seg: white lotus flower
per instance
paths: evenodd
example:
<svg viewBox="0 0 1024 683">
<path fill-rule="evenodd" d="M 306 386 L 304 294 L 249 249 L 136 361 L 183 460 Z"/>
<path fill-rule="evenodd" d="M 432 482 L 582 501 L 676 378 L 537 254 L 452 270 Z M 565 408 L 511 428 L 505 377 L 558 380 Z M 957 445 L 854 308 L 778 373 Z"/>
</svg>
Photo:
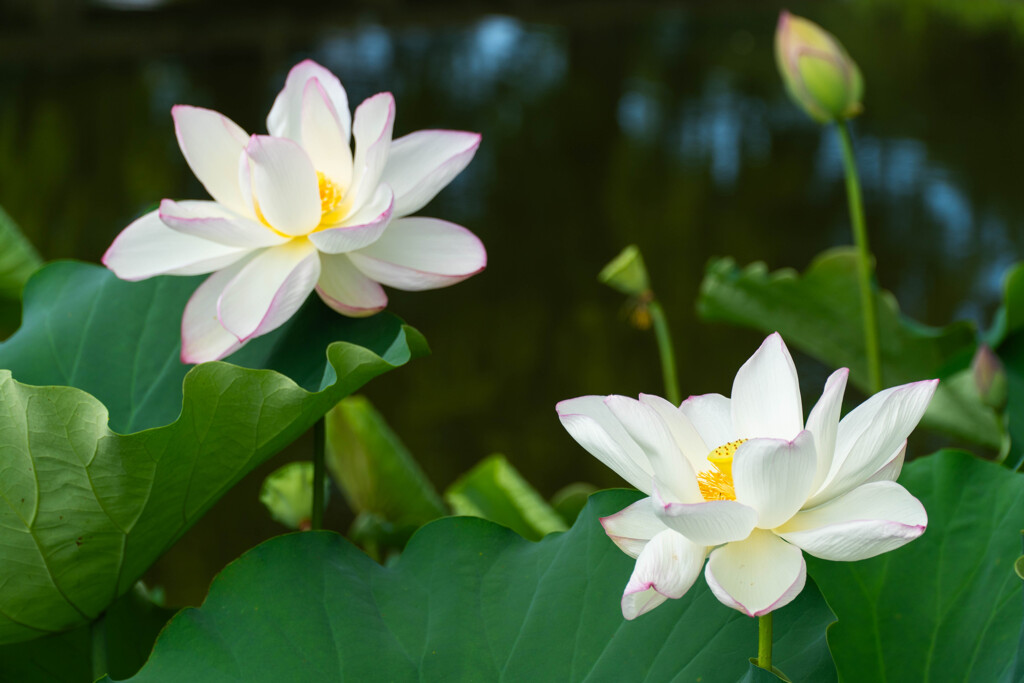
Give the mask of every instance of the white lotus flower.
<svg viewBox="0 0 1024 683">
<path fill-rule="evenodd" d="M 251 339 L 276 329 L 291 317 L 314 289 L 328 306 L 347 316 L 368 316 L 385 308 L 388 299 L 380 284 L 406 290 L 424 290 L 452 285 L 484 269 L 487 254 L 479 240 L 463 227 L 437 219 L 408 216 L 423 207 L 470 162 L 481 140 L 477 133 L 425 129 L 392 141 L 395 103 L 391 93 L 379 93 L 362 102 L 351 119 L 346 94 L 337 77 L 308 59 L 293 67 L 267 118 L 269 136 L 249 135 L 227 117 L 210 110 L 181 105 L 172 108 L 177 139 L 188 164 L 215 201 L 163 201 L 159 209 L 132 222 L 115 240 L 102 260 L 121 279 L 138 280 L 164 274 L 183 275 L 213 273 L 195 292 L 185 309 L 182 325 L 182 362 L 195 363 L 226 357 Z"/>
<path fill-rule="evenodd" d="M 827 381 L 823 394 L 804 422 L 796 369 L 782 338 L 773 333 L 736 374 L 730 399 L 717 394 L 690 397 L 678 407 L 657 396 L 641 395 L 639 401 L 620 396 L 586 396 L 559 402 L 557 409 L 563 425 L 582 447 L 649 496 L 601 521 L 609 538 L 637 561 L 621 602 L 624 616 L 631 620 L 671 598 L 680 598 L 695 581 L 709 555 L 704 573 L 711 590 L 721 602 L 750 616 L 760 616 L 787 604 L 803 589 L 806 573 L 803 551 L 824 559 L 850 561 L 868 558 L 903 545 L 924 533 L 928 518 L 922 504 L 895 481 L 902 467 L 907 437 L 921 419 L 938 380 L 917 382 L 881 391 L 839 420 L 848 369 L 837 370 Z"/>
</svg>

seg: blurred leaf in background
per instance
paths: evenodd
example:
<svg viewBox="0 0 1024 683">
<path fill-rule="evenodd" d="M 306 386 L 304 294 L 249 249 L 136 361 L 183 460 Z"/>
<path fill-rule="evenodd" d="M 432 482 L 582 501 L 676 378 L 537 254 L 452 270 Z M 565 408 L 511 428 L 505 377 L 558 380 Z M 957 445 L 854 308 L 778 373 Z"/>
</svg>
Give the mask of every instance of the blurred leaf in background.
<svg viewBox="0 0 1024 683">
<path fill-rule="evenodd" d="M 21 296 L 23 288 L 29 277 L 42 266 L 42 260 L 33 246 L 24 236 L 18 226 L 5 210 L 0 207 L 0 337 L 5 337 L 18 326 L 21 314 Z"/>
<path fill-rule="evenodd" d="M 362 396 L 350 396 L 338 403 L 325 417 L 325 456 L 329 472 L 357 516 L 352 532 L 357 541 L 368 549 L 378 545 L 400 549 L 413 531 L 427 522 L 448 514 L 441 498 L 410 452 L 368 400 Z"/>
<path fill-rule="evenodd" d="M 267 475 L 262 485 L 259 498 L 275 521 L 294 530 L 309 530 L 311 526 L 313 496 L 314 464 L 310 461 L 290 462 Z M 324 498 L 326 506 L 328 498 L 329 484 L 324 481 Z"/>
<path fill-rule="evenodd" d="M 986 341 L 995 351 L 1002 366 L 994 372 L 997 398 L 1001 398 L 998 383 L 1005 380 L 1006 422 L 1010 440 L 1008 451 L 1003 462 L 1014 471 L 1024 467 L 1024 264 L 1016 264 L 1005 277 L 1003 301 Z M 979 390 L 985 389 L 984 382 L 980 383 Z"/>
<path fill-rule="evenodd" d="M 498 523 L 511 529 L 528 540 L 538 540 L 549 533 L 567 530 L 568 524 L 556 511 L 519 473 L 502 455 L 494 454 L 485 459 L 451 485 L 445 492 L 445 499 L 451 507 L 454 514 L 481 517 Z"/>
<path fill-rule="evenodd" d="M 769 273 L 764 263 L 757 262 L 741 269 L 728 257 L 709 262 L 698 301 L 698 310 L 703 319 L 740 325 L 768 332 L 779 331 L 790 345 L 832 367 L 850 367 L 850 381 L 867 393 L 867 370 L 856 280 L 856 255 L 852 247 L 829 250 L 816 258 L 802 275 L 788 268 Z M 930 378 L 943 379 L 921 424 L 998 452 L 1005 447 L 1006 434 L 999 415 L 982 401 L 975 387 L 969 366 L 977 346 L 975 325 L 962 320 L 942 328 L 927 327 L 901 314 L 893 294 L 883 290 L 875 293 L 879 318 L 883 387 L 887 387 Z"/>
<path fill-rule="evenodd" d="M 71 631 L 19 644 L 0 646 L 0 680 L 13 682 L 90 683 L 95 679 L 92 675 L 92 640 L 91 627 L 87 625 Z M 160 606 L 159 596 L 137 583 L 134 589 L 110 605 L 105 613 L 102 627 L 105 632 L 106 660 L 110 676 L 119 679 L 130 677 L 138 671 L 148 658 L 159 632 L 177 611 Z"/>
</svg>

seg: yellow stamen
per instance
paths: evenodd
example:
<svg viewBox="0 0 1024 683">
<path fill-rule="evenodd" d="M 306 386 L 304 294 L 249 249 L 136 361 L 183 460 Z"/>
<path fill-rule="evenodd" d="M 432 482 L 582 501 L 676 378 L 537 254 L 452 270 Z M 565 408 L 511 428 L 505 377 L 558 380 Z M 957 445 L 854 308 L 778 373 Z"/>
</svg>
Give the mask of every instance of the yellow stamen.
<svg viewBox="0 0 1024 683">
<path fill-rule="evenodd" d="M 321 172 L 317 170 L 317 174 L 322 215 L 328 213 L 336 208 L 343 198 L 343 191 L 332 181 Z"/>
<path fill-rule="evenodd" d="M 733 458 L 738 448 L 747 439 L 741 439 L 720 446 L 711 451 L 707 457 L 713 468 L 697 474 L 698 486 L 701 494 L 705 501 L 720 500 L 732 500 L 736 499 L 731 467 Z"/>
<path fill-rule="evenodd" d="M 318 182 L 322 216 L 319 229 L 330 226 L 344 219 L 349 210 L 351 201 L 345 201 L 347 192 L 321 172 L 317 171 Z"/>
<path fill-rule="evenodd" d="M 720 500 L 736 500 L 732 477 L 715 469 L 712 469 L 698 474 L 697 478 L 699 490 L 705 501 Z"/>
</svg>

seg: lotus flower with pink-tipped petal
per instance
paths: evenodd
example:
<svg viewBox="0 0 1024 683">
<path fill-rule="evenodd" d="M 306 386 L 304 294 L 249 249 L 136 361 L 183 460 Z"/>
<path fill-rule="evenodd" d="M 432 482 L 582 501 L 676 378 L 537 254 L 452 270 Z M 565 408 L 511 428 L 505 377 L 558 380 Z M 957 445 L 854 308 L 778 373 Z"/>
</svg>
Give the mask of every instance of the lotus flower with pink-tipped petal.
<svg viewBox="0 0 1024 683">
<path fill-rule="evenodd" d="M 637 562 L 622 599 L 623 616 L 631 620 L 671 598 L 680 598 L 692 585 L 703 568 L 709 587 L 721 602 L 751 616 L 760 616 L 787 604 L 803 589 L 806 573 L 803 552 L 825 559 L 851 561 L 871 557 L 903 545 L 924 533 L 928 518 L 922 504 L 895 481 L 902 467 L 907 437 L 921 419 L 938 380 L 917 382 L 881 391 L 839 420 L 848 371 L 842 368 L 828 379 L 823 394 L 805 421 L 795 367 L 781 336 L 773 333 L 737 373 L 730 398 L 716 394 L 691 397 L 677 407 L 657 396 L 641 395 L 639 400 L 618 396 L 588 396 L 562 401 L 556 409 L 571 437 L 648 497 L 602 520 L 607 535 Z"/>
<path fill-rule="evenodd" d="M 423 207 L 470 162 L 481 140 L 477 133 L 426 129 L 392 140 L 396 104 L 390 92 L 368 97 L 350 117 L 346 93 L 336 76 L 308 59 L 293 67 L 267 118 L 269 135 L 249 135 L 227 117 L 211 110 L 181 105 L 172 108 L 178 142 L 187 162 L 214 200 L 163 201 L 158 209 L 139 218 L 122 231 L 104 255 L 103 263 L 122 279 L 137 280 L 160 275 L 212 274 L 196 291 L 185 308 L 182 324 L 182 362 L 195 363 L 223 358 L 252 339 L 276 329 L 294 314 L 313 290 L 333 309 L 347 316 L 368 316 L 385 308 L 388 299 L 381 284 L 405 290 L 422 290 L 452 285 L 484 269 L 487 255 L 480 241 L 465 228 L 439 219 L 409 216 Z"/>
</svg>

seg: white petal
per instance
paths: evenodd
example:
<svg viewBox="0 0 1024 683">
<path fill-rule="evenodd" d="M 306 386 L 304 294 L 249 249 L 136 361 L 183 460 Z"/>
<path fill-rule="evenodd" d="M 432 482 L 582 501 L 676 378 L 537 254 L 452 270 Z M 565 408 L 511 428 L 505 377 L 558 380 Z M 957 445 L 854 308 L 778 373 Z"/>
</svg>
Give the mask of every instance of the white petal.
<svg viewBox="0 0 1024 683">
<path fill-rule="evenodd" d="M 288 139 L 253 135 L 245 151 L 248 162 L 244 159 L 239 169 L 241 181 L 244 186 L 247 175 L 250 185 L 244 189 L 244 194 L 251 198 L 253 210 L 275 229 L 287 235 L 297 236 L 306 234 L 320 224 L 321 206 L 318 181 L 315 170 L 307 154 L 298 144 Z"/>
<path fill-rule="evenodd" d="M 119 234 L 102 258 L 102 263 L 123 280 L 140 280 L 159 275 L 193 275 L 211 272 L 225 267 L 239 260 L 249 252 L 247 248 L 232 247 L 175 231 L 161 221 L 156 210 L 135 220 Z"/>
<path fill-rule="evenodd" d="M 190 168 L 214 200 L 243 215 L 251 215 L 251 211 L 246 205 L 239 187 L 237 170 L 240 157 L 249 139 L 245 131 L 231 120 L 215 111 L 184 105 L 177 105 L 171 108 L 179 146 Z"/>
<path fill-rule="evenodd" d="M 816 459 L 813 435 L 808 431 L 801 431 L 792 442 L 778 439 L 752 439 L 740 445 L 735 454 L 732 465 L 732 472 L 737 500 L 757 510 L 758 514 L 757 526 L 763 529 L 769 529 L 786 522 L 802 507 L 807 499 L 815 473 Z"/>
<path fill-rule="evenodd" d="M 289 240 L 259 223 L 229 210 L 214 202 L 193 200 L 177 202 L 165 198 L 160 204 L 159 217 L 164 224 L 176 231 L 229 246 L 253 249 L 281 244 Z"/>
<path fill-rule="evenodd" d="M 421 130 L 392 141 L 388 162 L 381 179 L 391 186 L 396 196 L 396 216 L 400 217 L 414 213 L 427 204 L 437 193 L 451 182 L 471 161 L 481 141 L 480 134 L 461 131 L 437 130 Z"/>
<path fill-rule="evenodd" d="M 222 326 L 217 318 L 217 302 L 225 286 L 233 279 L 250 259 L 245 259 L 212 275 L 202 284 L 196 290 L 190 298 L 184 310 L 181 332 L 182 341 L 181 358 L 182 363 L 193 364 L 222 359 L 240 348 L 244 344 Z"/>
<path fill-rule="evenodd" d="M 588 452 L 636 488 L 648 494 L 652 491 L 652 479 L 653 471 L 644 452 L 631 438 L 605 404 L 602 396 L 584 396 L 559 402 L 556 406 L 560 421 L 572 437 Z"/>
<path fill-rule="evenodd" d="M 663 524 L 683 535 L 696 544 L 704 546 L 717 546 L 722 544 L 747 538 L 754 529 L 757 521 L 757 512 L 752 508 L 735 501 L 725 500 L 704 502 L 691 504 L 666 502 L 657 497 L 657 491 L 652 502 L 655 513 Z"/>
<path fill-rule="evenodd" d="M 812 432 L 814 436 L 817 464 L 815 476 L 811 486 L 811 491 L 816 491 L 824 481 L 830 470 L 834 454 L 836 438 L 843 397 L 847 382 L 849 370 L 841 367 L 828 378 L 821 397 L 809 414 L 807 422 L 807 430 Z"/>
<path fill-rule="evenodd" d="M 636 565 L 627 585 L 622 600 L 622 609 L 625 619 L 631 620 L 661 604 L 665 598 L 679 598 L 691 587 L 699 574 L 706 555 L 706 548 L 692 544 L 682 536 L 670 530 L 666 530 L 655 536 L 644 548 L 637 559 Z"/>
<path fill-rule="evenodd" d="M 638 557 L 645 545 L 655 536 L 659 533 L 666 530 L 665 524 L 660 521 L 656 514 L 649 498 L 645 498 L 616 513 L 607 517 L 600 518 L 600 522 L 609 538 L 624 552 L 634 558 Z"/>
<path fill-rule="evenodd" d="M 341 119 L 324 87 L 318 79 L 312 78 L 306 82 L 302 105 L 301 143 L 316 169 L 324 174 L 341 188 L 347 188 L 351 182 L 353 160 L 349 145 L 348 112 L 345 111 L 346 125 L 341 125 Z"/>
<path fill-rule="evenodd" d="M 271 331 L 286 322 L 299 308 L 312 291 L 320 273 L 320 264 L 317 252 L 307 239 L 297 239 L 283 245 L 266 249 L 257 255 L 226 285 L 217 305 L 217 314 L 221 324 L 243 342 Z"/>
<path fill-rule="evenodd" d="M 645 453 L 653 471 L 654 477 L 667 489 L 662 492 L 671 496 L 673 502 L 694 502 L 702 500 L 694 472 L 685 457 L 679 450 L 668 429 L 654 409 L 634 399 L 613 395 L 605 398 L 605 404 L 632 439 Z"/>
<path fill-rule="evenodd" d="M 783 538 L 813 555 L 828 560 L 854 561 L 869 558 L 899 547 L 920 536 L 926 529 L 927 515 L 923 505 L 900 485 L 889 480 L 865 484 L 814 509 L 802 511 L 775 532 Z"/>
<path fill-rule="evenodd" d="M 366 247 L 377 241 L 387 228 L 393 214 L 394 197 L 388 185 L 379 185 L 376 198 L 365 205 L 362 210 L 347 218 L 341 225 L 318 230 L 309 235 L 310 241 L 322 252 L 333 254 L 345 253 Z"/>
<path fill-rule="evenodd" d="M 830 473 L 821 489 L 808 500 L 807 507 L 813 507 L 855 488 L 866 481 L 887 463 L 916 426 L 924 413 L 937 385 L 938 380 L 928 380 L 891 388 L 874 395 L 843 418 L 838 427 L 836 450 Z"/>
<path fill-rule="evenodd" d="M 388 300 L 387 295 L 379 284 L 363 275 L 349 260 L 348 256 L 344 254 L 331 255 L 320 253 L 321 271 L 316 290 L 321 299 L 334 310 L 349 317 L 364 317 L 375 314 L 386 307 Z"/>
<path fill-rule="evenodd" d="M 705 571 L 705 576 L 711 590 L 722 603 L 752 617 L 764 615 L 787 604 L 795 598 L 803 588 L 806 580 L 806 566 L 800 549 L 782 540 L 770 531 L 755 530 L 748 539 L 723 546 L 712 552 Z"/>
<path fill-rule="evenodd" d="M 355 155 L 353 167 L 351 207 L 357 211 L 374 196 L 382 174 L 388 162 L 395 114 L 395 103 L 392 94 L 385 92 L 372 96 L 359 105 L 355 113 L 353 125 L 353 136 L 355 140 Z M 350 201 L 347 194 L 346 202 Z"/>
<path fill-rule="evenodd" d="M 657 411 L 659 415 L 668 428 L 677 445 L 689 462 L 694 472 L 698 472 L 708 469 L 709 462 L 706 457 L 712 450 L 703 440 L 693 425 L 679 408 L 663 398 L 654 395 L 640 394 L 640 401 Z"/>
<path fill-rule="evenodd" d="M 285 86 L 275 100 L 267 119 L 267 129 L 272 136 L 289 138 L 300 143 L 304 94 L 307 83 L 315 78 L 331 102 L 346 141 L 349 139 L 350 119 L 349 105 L 346 93 L 339 80 L 328 70 L 311 60 L 304 60 L 291 69 L 286 79 Z"/>
<path fill-rule="evenodd" d="M 905 456 L 907 445 L 905 440 L 895 454 L 877 471 L 867 479 L 865 483 L 876 481 L 895 481 L 898 479 L 905 461 Z"/>
<path fill-rule="evenodd" d="M 737 440 L 732 423 L 730 399 L 718 394 L 707 394 L 699 396 L 690 396 L 680 405 L 680 409 L 696 430 L 704 443 L 709 446 L 708 452 L 719 446 Z M 710 463 L 703 463 L 702 468 L 706 470 L 711 467 Z"/>
<path fill-rule="evenodd" d="M 793 439 L 803 428 L 803 414 L 798 379 L 794 363 L 780 335 L 776 332 L 767 338 L 751 358 L 739 369 L 734 380 L 731 397 L 732 421 L 738 438 L 764 438 Z"/>
<path fill-rule="evenodd" d="M 407 291 L 417 291 L 444 287 L 460 282 L 481 271 L 486 267 L 487 256 L 483 245 L 477 237 L 463 227 L 439 219 L 416 217 L 394 219 L 380 238 L 368 247 L 351 254 L 353 263 L 369 277 L 388 286 Z"/>
</svg>

